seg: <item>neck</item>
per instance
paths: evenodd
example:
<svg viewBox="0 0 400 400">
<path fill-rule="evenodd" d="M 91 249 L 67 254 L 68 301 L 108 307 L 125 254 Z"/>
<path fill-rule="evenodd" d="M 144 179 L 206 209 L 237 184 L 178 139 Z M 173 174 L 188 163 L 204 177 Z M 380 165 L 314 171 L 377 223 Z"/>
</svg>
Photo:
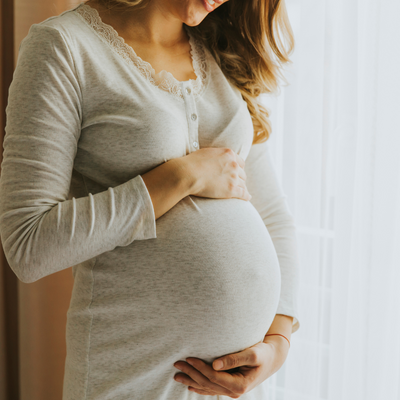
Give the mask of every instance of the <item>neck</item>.
<svg viewBox="0 0 400 400">
<path fill-rule="evenodd" d="M 187 34 L 184 30 L 182 21 L 173 14 L 170 9 L 167 9 L 169 2 L 157 1 L 150 2 L 146 8 L 137 10 L 127 10 L 122 12 L 108 9 L 95 0 L 90 0 L 85 3 L 97 10 L 103 22 L 117 28 L 118 32 L 122 32 L 127 41 L 138 42 L 157 47 L 171 48 L 188 40 Z"/>
</svg>

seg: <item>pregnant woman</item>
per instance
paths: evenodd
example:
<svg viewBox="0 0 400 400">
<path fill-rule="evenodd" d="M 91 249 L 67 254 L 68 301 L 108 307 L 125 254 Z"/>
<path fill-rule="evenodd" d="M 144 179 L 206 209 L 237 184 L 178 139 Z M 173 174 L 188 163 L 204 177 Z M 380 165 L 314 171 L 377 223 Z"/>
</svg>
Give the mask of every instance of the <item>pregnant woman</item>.
<svg viewBox="0 0 400 400">
<path fill-rule="evenodd" d="M 298 262 L 295 225 L 276 175 L 267 143 L 270 132 L 267 110 L 259 103 L 258 94 L 276 90 L 281 65 L 289 60 L 277 33 L 278 28 L 292 46 L 292 36 L 283 1 L 273 0 L 113 0 L 90 0 L 32 26 L 21 44 L 6 111 L 7 120 L 0 186 L 0 235 L 7 260 L 20 281 L 29 283 L 72 266 L 74 284 L 67 320 L 66 336 L 67 352 L 62 400 L 152 400 L 221 399 L 265 400 L 260 384 L 282 367 L 289 351 L 290 335 L 300 327 L 297 312 Z M 217 361 L 225 362 L 219 370 Z"/>
</svg>

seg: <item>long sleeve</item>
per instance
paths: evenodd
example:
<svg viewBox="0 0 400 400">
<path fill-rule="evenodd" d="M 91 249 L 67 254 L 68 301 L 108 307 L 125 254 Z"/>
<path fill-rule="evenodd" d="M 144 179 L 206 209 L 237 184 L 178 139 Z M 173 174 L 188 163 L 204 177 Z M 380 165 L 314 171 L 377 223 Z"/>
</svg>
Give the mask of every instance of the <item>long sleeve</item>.
<svg viewBox="0 0 400 400">
<path fill-rule="evenodd" d="M 88 193 L 86 197 L 68 198 L 77 146 L 81 131 L 82 111 L 82 96 L 70 50 L 62 34 L 57 29 L 35 23 L 21 44 L 17 64 L 9 90 L 3 156 L 0 181 L 0 235 L 6 258 L 11 268 L 21 281 L 28 283 L 85 261 L 119 246 L 127 246 L 135 240 L 156 238 L 156 224 L 153 206 L 145 184 L 140 175 L 136 176 L 120 185 L 95 194 Z"/>
<path fill-rule="evenodd" d="M 283 192 L 282 188 L 278 181 L 271 158 L 268 141 L 263 143 L 252 145 L 250 152 L 245 162 L 246 184 L 248 190 L 252 198 L 250 201 L 258 211 L 266 226 L 272 239 L 279 261 L 281 272 L 281 294 L 276 314 L 288 315 L 293 317 L 292 333 L 298 330 L 300 326 L 298 317 L 297 304 L 297 300 L 299 280 L 299 262 L 297 245 L 296 230 L 293 217 L 286 201 L 287 196 Z"/>
</svg>

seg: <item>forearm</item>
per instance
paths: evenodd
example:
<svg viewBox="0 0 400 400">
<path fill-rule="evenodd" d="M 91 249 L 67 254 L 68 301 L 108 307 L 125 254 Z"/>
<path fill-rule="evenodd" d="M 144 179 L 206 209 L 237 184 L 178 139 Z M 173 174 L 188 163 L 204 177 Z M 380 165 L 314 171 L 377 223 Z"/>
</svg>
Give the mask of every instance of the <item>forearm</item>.
<svg viewBox="0 0 400 400">
<path fill-rule="evenodd" d="M 184 165 L 178 157 L 162 164 L 146 173 L 141 175 L 142 178 L 145 183 L 153 204 L 153 206 L 156 220 L 177 204 L 180 200 L 189 195 L 193 183 L 192 179 L 188 175 L 183 173 Z"/>
</svg>

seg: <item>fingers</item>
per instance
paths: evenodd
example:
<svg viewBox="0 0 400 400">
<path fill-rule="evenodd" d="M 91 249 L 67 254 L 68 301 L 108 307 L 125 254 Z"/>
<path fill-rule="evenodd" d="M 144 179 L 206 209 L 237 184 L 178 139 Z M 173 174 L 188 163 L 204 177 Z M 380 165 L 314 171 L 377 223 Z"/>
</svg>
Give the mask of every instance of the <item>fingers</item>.
<svg viewBox="0 0 400 400">
<path fill-rule="evenodd" d="M 221 394 L 225 395 L 225 393 L 229 393 L 226 395 L 241 394 L 246 386 L 245 378 L 241 373 L 233 374 L 223 371 L 216 371 L 210 366 L 201 360 L 200 359 L 190 358 L 189 360 L 193 362 L 193 367 L 197 370 L 209 380 L 209 385 L 217 385 L 215 386 L 209 386 L 212 390 L 216 387 L 223 391 Z"/>
<path fill-rule="evenodd" d="M 239 184 L 238 185 L 239 193 L 237 197 L 245 200 L 249 200 L 251 199 L 251 195 L 249 193 L 245 184 L 245 182 L 247 178 L 246 172 L 244 170 L 244 160 L 239 156 L 235 153 L 237 157 L 237 163 L 239 164 L 240 168 L 238 168 L 237 173 L 241 183 Z"/>
<path fill-rule="evenodd" d="M 251 199 L 252 197 L 249 193 L 246 186 L 244 182 L 244 180 L 241 180 L 242 183 L 239 183 L 237 186 L 237 195 L 236 193 L 237 198 L 246 200 L 247 201 Z"/>
<path fill-rule="evenodd" d="M 235 160 L 238 164 L 240 168 L 238 169 L 237 174 L 238 172 L 238 177 L 245 181 L 247 178 L 247 176 L 244 170 L 245 162 L 242 157 L 241 157 L 236 153 L 234 153 L 235 157 Z"/>
<path fill-rule="evenodd" d="M 211 392 L 215 392 L 217 394 L 228 395 L 232 394 L 232 392 L 216 383 L 213 382 L 194 366 L 192 366 L 189 364 L 181 361 L 175 364 L 185 375 L 179 373 L 175 375 L 174 379 L 178 378 L 182 378 L 182 383 L 191 387 L 205 391 L 208 394 L 214 394 Z M 209 366 L 200 360 L 197 360 L 207 367 L 209 371 L 212 371 L 212 367 Z M 215 375 L 217 373 L 214 371 Z"/>
<path fill-rule="evenodd" d="M 196 389 L 196 391 L 201 391 L 209 395 L 213 395 L 217 393 L 215 393 L 210 390 L 203 387 L 195 381 L 189 376 L 184 374 L 179 373 L 174 376 L 174 379 L 178 382 L 183 384 L 189 387 L 191 387 L 187 389 L 193 388 L 191 389 Z"/>
<path fill-rule="evenodd" d="M 222 151 L 229 156 L 229 158 L 230 158 L 237 162 L 242 169 L 244 169 L 245 163 L 244 159 L 240 156 L 233 150 L 229 148 L 226 148 Z"/>
<path fill-rule="evenodd" d="M 256 344 L 256 346 L 251 347 L 237 353 L 233 353 L 223 357 L 219 358 L 213 362 L 214 369 L 218 370 L 218 371 L 222 370 L 226 370 L 236 368 L 242 366 L 247 366 L 254 367 L 260 365 L 260 352 Z M 218 365 L 221 363 L 222 361 L 222 365 Z"/>
<path fill-rule="evenodd" d="M 210 395 L 214 396 L 218 394 L 218 393 L 211 392 L 207 392 L 207 391 L 195 388 L 191 386 L 190 387 L 189 385 L 188 390 L 195 392 L 199 394 L 206 395 Z"/>
<path fill-rule="evenodd" d="M 244 168 L 245 164 L 245 162 L 241 156 L 240 156 L 236 153 L 235 152 L 236 160 L 242 169 Z"/>
<path fill-rule="evenodd" d="M 247 178 L 247 176 L 244 170 L 245 169 L 240 168 L 238 172 L 239 179 L 240 177 L 241 179 L 246 180 Z"/>
</svg>

